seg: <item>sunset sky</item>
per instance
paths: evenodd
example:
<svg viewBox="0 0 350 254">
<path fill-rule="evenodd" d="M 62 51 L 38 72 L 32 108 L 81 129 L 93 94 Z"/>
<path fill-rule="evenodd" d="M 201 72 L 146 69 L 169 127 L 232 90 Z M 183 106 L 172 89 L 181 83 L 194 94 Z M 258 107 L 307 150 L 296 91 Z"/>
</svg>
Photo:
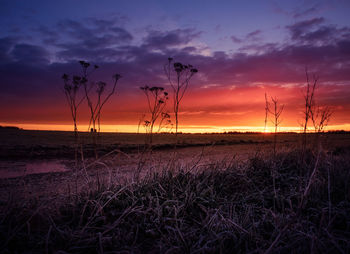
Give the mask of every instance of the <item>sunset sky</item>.
<svg viewBox="0 0 350 254">
<path fill-rule="evenodd" d="M 263 130 L 265 113 L 265 92 L 270 96 L 277 97 L 283 108 L 281 130 L 298 130 L 302 121 L 303 99 L 305 88 L 305 67 L 311 76 L 315 75 L 319 78 L 316 100 L 319 106 L 331 106 L 334 112 L 329 123 L 331 129 L 350 129 L 350 0 L 318 1 L 208 1 L 204 0 L 170 1 L 65 0 L 55 1 L 0 0 L 0 125 L 14 125 L 29 129 L 72 130 L 70 112 L 64 96 L 62 74 L 80 74 L 79 60 L 86 60 L 101 67 L 91 76 L 91 80 L 107 82 L 111 87 L 113 74 L 118 73 L 122 75 L 117 87 L 117 92 L 106 105 L 102 113 L 102 130 L 135 132 L 142 114 L 147 112 L 145 96 L 138 87 L 146 85 L 164 87 L 171 95 L 171 89 L 162 68 L 169 57 L 186 64 L 191 64 L 199 70 L 191 81 L 180 108 L 180 127 L 185 132 L 247 130 Z M 86 131 L 89 118 L 85 101 L 78 112 L 78 122 L 81 130 Z M 171 101 L 168 105 L 168 111 L 172 112 Z"/>
</svg>

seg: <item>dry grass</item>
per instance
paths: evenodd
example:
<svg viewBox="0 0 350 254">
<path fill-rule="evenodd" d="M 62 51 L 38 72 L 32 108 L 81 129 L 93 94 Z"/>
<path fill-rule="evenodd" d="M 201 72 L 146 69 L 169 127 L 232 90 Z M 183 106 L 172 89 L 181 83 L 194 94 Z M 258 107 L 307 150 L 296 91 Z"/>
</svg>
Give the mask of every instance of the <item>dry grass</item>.
<svg viewBox="0 0 350 254">
<path fill-rule="evenodd" d="M 350 175 L 349 154 L 345 152 L 335 156 L 323 152 L 317 153 L 309 152 L 304 156 L 305 160 L 300 162 L 300 151 L 291 151 L 273 157 L 254 155 L 246 162 L 232 161 L 228 163 L 213 163 L 200 170 L 192 165 L 182 165 L 179 160 L 170 161 L 139 181 L 125 185 L 107 185 L 91 186 L 90 191 L 72 195 L 56 205 L 31 201 L 10 200 L 1 205 L 0 244 L 4 253 L 26 252 L 37 253 L 221 253 L 350 253 L 350 190 L 349 185 Z"/>
</svg>

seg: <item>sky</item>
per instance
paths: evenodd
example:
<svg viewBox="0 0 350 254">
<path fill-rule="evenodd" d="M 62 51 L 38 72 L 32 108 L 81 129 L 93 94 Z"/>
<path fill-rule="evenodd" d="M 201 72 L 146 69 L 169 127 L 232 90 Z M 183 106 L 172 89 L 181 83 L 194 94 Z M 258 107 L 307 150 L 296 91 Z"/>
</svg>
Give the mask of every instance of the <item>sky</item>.
<svg viewBox="0 0 350 254">
<path fill-rule="evenodd" d="M 68 0 L 52 1 L 0 0 L 0 125 L 13 125 L 30 129 L 72 130 L 72 120 L 63 89 L 62 73 L 81 76 L 80 59 L 100 66 L 89 78 L 89 82 L 107 82 L 106 90 L 111 89 L 115 72 L 123 76 L 117 83 L 116 92 L 104 106 L 101 116 L 102 131 L 136 132 L 140 119 L 149 119 L 146 97 L 139 88 L 146 85 L 163 87 L 171 95 L 166 109 L 172 118 L 172 91 L 163 69 L 170 56 L 174 61 L 193 65 L 198 71 L 190 81 L 189 87 L 180 105 L 179 118 L 180 130 L 190 132 L 207 132 L 240 130 L 247 131 L 264 130 L 265 108 L 265 95 L 276 98 L 284 107 L 281 118 L 280 130 L 299 130 L 303 120 L 303 108 L 306 79 L 306 68 L 312 83 L 314 77 L 318 77 L 315 101 L 321 108 L 330 107 L 333 113 L 329 123 L 329 129 L 341 129 L 350 130 L 350 20 L 349 16 L 350 2 L 346 0 L 312 1 L 274 1 L 270 0 L 230 1 L 187 0 L 169 1 Z M 89 115 L 87 104 L 83 102 L 78 110 L 78 122 L 80 130 L 87 130 Z M 272 121 L 267 124 L 272 130 Z"/>
</svg>

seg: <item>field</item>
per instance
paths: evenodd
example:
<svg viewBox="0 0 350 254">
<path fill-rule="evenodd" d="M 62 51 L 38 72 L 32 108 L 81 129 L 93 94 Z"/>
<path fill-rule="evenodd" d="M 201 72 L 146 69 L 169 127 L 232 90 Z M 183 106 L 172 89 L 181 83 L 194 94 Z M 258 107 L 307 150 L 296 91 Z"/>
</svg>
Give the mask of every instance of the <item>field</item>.
<svg viewBox="0 0 350 254">
<path fill-rule="evenodd" d="M 79 146 L 75 146 L 73 132 L 33 131 L 2 129 L 0 133 L 0 202 L 1 212 L 0 233 L 0 246 L 4 253 L 44 253 L 233 253 L 350 253 L 350 187 L 350 133 L 308 134 L 305 150 L 301 148 L 302 134 L 277 134 L 277 152 L 273 152 L 274 134 L 180 134 L 178 145 L 174 148 L 175 136 L 171 134 L 156 134 L 151 149 L 145 145 L 146 136 L 142 134 L 125 134 L 103 133 L 97 139 L 98 160 L 95 158 L 94 147 L 89 133 L 80 133 Z"/>
</svg>

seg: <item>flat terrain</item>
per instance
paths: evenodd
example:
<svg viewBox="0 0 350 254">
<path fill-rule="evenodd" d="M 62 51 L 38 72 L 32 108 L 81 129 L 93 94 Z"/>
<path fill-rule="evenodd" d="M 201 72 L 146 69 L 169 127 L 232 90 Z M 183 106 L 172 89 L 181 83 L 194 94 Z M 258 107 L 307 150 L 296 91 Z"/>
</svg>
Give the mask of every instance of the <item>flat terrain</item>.
<svg viewBox="0 0 350 254">
<path fill-rule="evenodd" d="M 174 149 L 175 136 L 170 134 L 155 134 L 153 149 L 145 149 L 144 142 L 146 135 L 103 133 L 98 140 L 98 160 L 94 156 L 94 150 L 89 133 L 81 133 L 76 162 L 73 133 L 12 130 L 1 130 L 0 174 L 0 245 L 6 253 L 186 253 L 350 253 L 350 225 L 349 221 L 350 203 L 350 159 L 350 134 L 339 134 L 307 135 L 308 148 L 301 152 L 301 134 L 277 134 L 276 155 L 273 151 L 274 134 L 179 134 L 179 145 Z"/>
<path fill-rule="evenodd" d="M 98 138 L 98 149 L 99 159 L 95 161 L 90 133 L 80 133 L 79 138 L 81 144 L 78 150 L 78 165 L 76 166 L 74 158 L 74 136 L 71 132 L 11 130 L 1 129 L 0 134 L 0 200 L 5 201 L 12 195 L 21 198 L 54 198 L 61 195 L 70 195 L 73 191 L 79 192 L 89 187 L 91 181 L 96 181 L 100 184 L 110 185 L 116 183 L 125 183 L 133 181 L 148 174 L 164 169 L 179 168 L 187 170 L 200 170 L 217 163 L 242 163 L 251 156 L 258 154 L 272 153 L 274 134 L 180 134 L 176 154 L 174 150 L 175 135 L 171 134 L 155 134 L 152 152 L 144 153 L 144 143 L 146 138 L 145 134 L 111 133 L 102 133 Z M 349 149 L 350 145 L 350 134 L 328 134 L 322 136 L 323 146 L 330 151 Z M 289 150 L 296 147 L 300 144 L 301 134 L 277 134 L 277 148 L 279 152 Z M 315 135 L 308 135 L 310 141 L 315 139 Z"/>
</svg>

